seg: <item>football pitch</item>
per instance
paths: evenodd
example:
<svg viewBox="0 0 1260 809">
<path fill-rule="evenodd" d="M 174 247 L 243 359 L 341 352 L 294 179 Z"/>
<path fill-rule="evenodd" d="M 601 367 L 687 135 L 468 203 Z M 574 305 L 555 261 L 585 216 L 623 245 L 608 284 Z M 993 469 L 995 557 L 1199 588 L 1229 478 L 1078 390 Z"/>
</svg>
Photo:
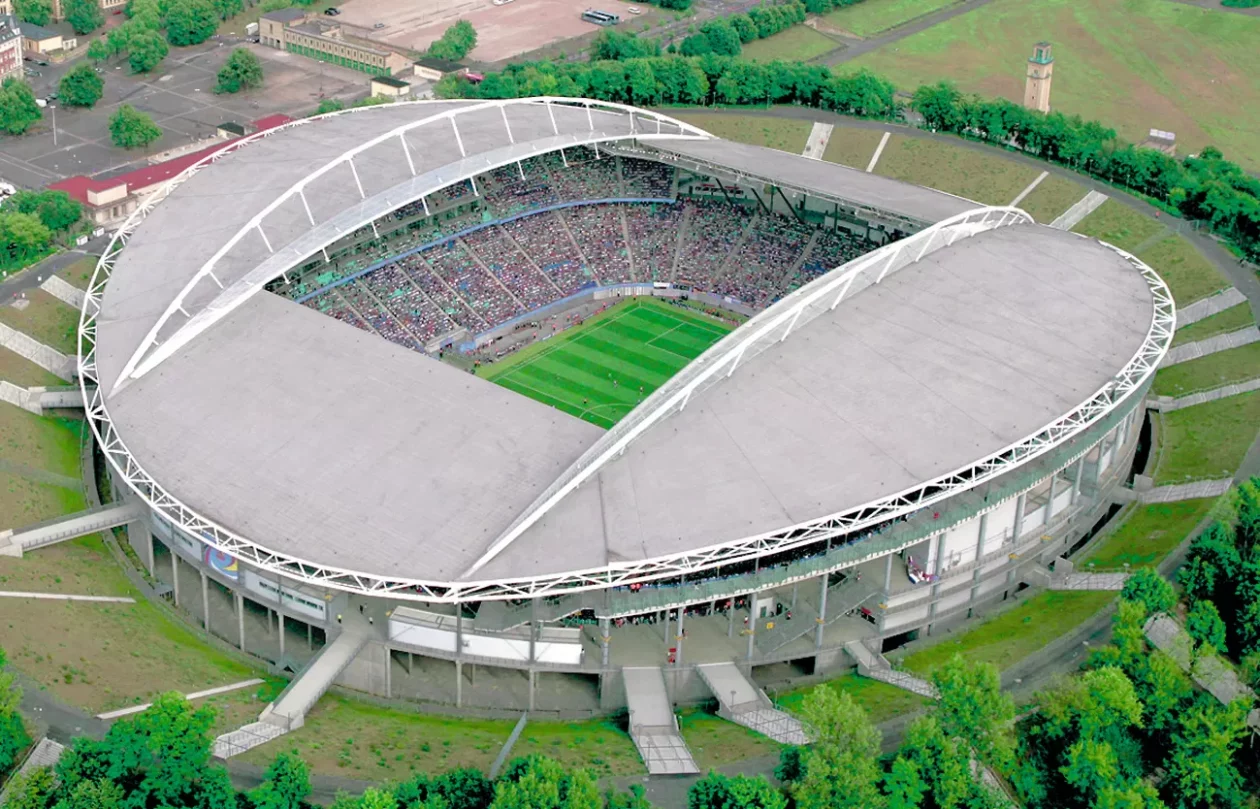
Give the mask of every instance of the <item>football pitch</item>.
<svg viewBox="0 0 1260 809">
<path fill-rule="evenodd" d="M 610 427 L 692 360 L 730 331 L 732 326 L 701 314 L 650 299 L 632 299 L 606 310 L 582 324 L 545 341 L 530 346 L 481 372 L 484 377 L 512 390 L 605 428 Z"/>
</svg>

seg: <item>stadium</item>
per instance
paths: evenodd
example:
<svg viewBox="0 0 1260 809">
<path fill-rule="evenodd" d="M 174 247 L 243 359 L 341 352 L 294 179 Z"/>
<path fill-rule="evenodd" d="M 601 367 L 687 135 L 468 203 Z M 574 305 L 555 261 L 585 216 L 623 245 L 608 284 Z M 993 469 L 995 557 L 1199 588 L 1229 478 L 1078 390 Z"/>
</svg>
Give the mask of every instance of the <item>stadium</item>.
<svg viewBox="0 0 1260 809">
<path fill-rule="evenodd" d="M 485 712 L 529 710 L 561 717 L 623 712 L 651 772 L 686 772 L 694 766 L 676 730 L 673 705 L 716 698 L 723 716 L 786 741 L 800 729 L 771 706 L 760 685 L 847 669 L 1037 583 L 1106 516 L 1140 446 L 1142 402 L 1175 327 L 1171 295 L 1156 273 L 1129 254 L 1095 240 L 1039 225 L 1018 208 L 995 208 L 826 162 L 722 140 L 662 113 L 593 100 L 536 98 L 485 102 L 414 102 L 332 113 L 261 132 L 201 161 L 147 201 L 118 232 L 91 281 L 80 328 L 80 371 L 89 417 L 119 497 L 146 505 L 127 535 L 137 555 L 209 633 L 298 676 L 250 733 L 293 729 L 328 686 Z"/>
</svg>

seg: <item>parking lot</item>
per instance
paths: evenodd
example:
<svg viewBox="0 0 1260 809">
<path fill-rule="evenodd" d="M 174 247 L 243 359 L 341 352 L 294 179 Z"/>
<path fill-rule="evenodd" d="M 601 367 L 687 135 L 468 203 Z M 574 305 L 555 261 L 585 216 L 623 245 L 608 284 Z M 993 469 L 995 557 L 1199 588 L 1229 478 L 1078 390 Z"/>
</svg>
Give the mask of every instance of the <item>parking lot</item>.
<svg viewBox="0 0 1260 809">
<path fill-rule="evenodd" d="M 147 157 L 214 136 L 217 125 L 230 121 L 245 123 L 276 112 L 298 117 L 311 112 L 323 98 L 354 99 L 368 94 L 367 75 L 262 46 L 248 45 L 262 59 L 265 81 L 261 89 L 233 95 L 214 95 L 215 75 L 237 41 L 212 40 L 199 46 L 174 50 L 153 74 L 131 75 L 126 63 L 104 65 L 105 95 L 92 110 L 60 107 L 55 101 L 45 110 L 43 120 L 23 137 L 0 136 L 0 178 L 23 187 L 39 187 L 70 175 L 95 173 L 147 163 Z M 107 122 L 119 104 L 127 103 L 151 115 L 165 134 L 146 151 L 116 149 L 110 142 Z M 27 63 L 41 74 L 27 77 L 39 98 L 54 92 L 61 76 L 74 64 L 39 66 Z"/>
</svg>

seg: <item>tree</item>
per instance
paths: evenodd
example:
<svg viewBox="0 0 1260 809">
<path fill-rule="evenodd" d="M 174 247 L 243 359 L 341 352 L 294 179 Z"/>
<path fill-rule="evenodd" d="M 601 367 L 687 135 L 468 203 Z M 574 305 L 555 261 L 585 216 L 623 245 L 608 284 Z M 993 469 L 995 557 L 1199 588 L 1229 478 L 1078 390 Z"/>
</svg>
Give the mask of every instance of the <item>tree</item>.
<svg viewBox="0 0 1260 809">
<path fill-rule="evenodd" d="M 1180 727 L 1174 736 L 1173 748 L 1167 766 L 1171 785 L 1181 807 L 1238 806 L 1245 805 L 1242 788 L 1243 780 L 1234 761 L 1244 739 L 1250 734 L 1245 720 L 1250 706 L 1240 699 L 1228 706 L 1219 707 L 1204 699 L 1198 706 L 1184 714 Z"/>
<path fill-rule="evenodd" d="M 690 8 L 692 0 L 658 0 L 658 4 L 662 9 L 675 10 L 686 10 Z"/>
<path fill-rule="evenodd" d="M 51 0 L 15 0 L 13 6 L 15 14 L 21 21 L 40 26 L 48 25 L 52 20 L 53 6 Z"/>
<path fill-rule="evenodd" d="M 7 798 L 4 805 L 6 809 L 46 809 L 50 802 L 56 787 L 54 775 L 49 767 L 35 767 L 15 777 L 6 785 Z"/>
<path fill-rule="evenodd" d="M 127 104 L 122 104 L 110 120 L 110 130 L 112 142 L 117 146 L 124 148 L 145 147 L 160 138 L 163 132 L 150 117 Z"/>
<path fill-rule="evenodd" d="M 108 44 L 108 39 L 94 39 L 89 45 L 86 55 L 89 60 L 98 64 L 103 62 L 110 58 L 113 54 Z"/>
<path fill-rule="evenodd" d="M 899 757 L 894 760 L 889 772 L 883 778 L 884 791 L 887 801 L 887 809 L 919 809 L 923 799 L 928 790 L 928 786 L 920 776 L 918 765 L 905 758 Z"/>
<path fill-rule="evenodd" d="M 969 752 L 946 734 L 933 716 L 924 716 L 914 721 L 907 730 L 905 739 L 892 768 L 901 770 L 904 779 L 909 764 L 916 771 L 932 803 L 938 807 L 958 807 L 983 800 L 985 788 L 972 778 Z M 912 789 L 921 789 L 912 779 L 909 785 Z"/>
<path fill-rule="evenodd" d="M 20 752 L 31 742 L 25 730 L 19 709 L 22 692 L 21 688 L 16 685 L 12 674 L 3 671 L 7 661 L 4 651 L 0 648 L 0 773 L 7 773 L 14 765 Z"/>
<path fill-rule="evenodd" d="M 214 34 L 217 28 L 219 17 L 210 0 L 171 0 L 165 19 L 168 41 L 175 46 L 183 46 L 199 44 Z"/>
<path fill-rule="evenodd" d="M 339 111 L 345 108 L 344 103 L 337 99 L 333 98 L 329 98 L 321 101 L 313 114 L 318 115 L 326 114 L 332 112 Z"/>
<path fill-rule="evenodd" d="M 786 809 L 787 799 L 763 777 L 750 777 L 742 775 L 730 776 L 710 771 L 708 775 L 693 784 L 687 792 L 687 809 Z"/>
<path fill-rule="evenodd" d="M 27 83 L 11 76 L 0 85 L 0 130 L 12 135 L 21 135 L 34 123 L 41 119 L 42 113 L 37 103 L 33 92 Z"/>
<path fill-rule="evenodd" d="M 0 211 L 0 267 L 9 268 L 22 267 L 44 254 L 50 245 L 52 236 L 51 232 L 35 215 L 16 212 L 6 213 Z"/>
<path fill-rule="evenodd" d="M 311 790 L 308 767 L 304 761 L 294 753 L 284 752 L 277 755 L 267 769 L 262 784 L 249 795 L 256 809 L 302 809 L 303 802 Z"/>
<path fill-rule="evenodd" d="M 218 73 L 218 82 L 215 89 L 215 93 L 234 93 L 244 89 L 253 89 L 263 84 L 263 73 L 261 63 L 254 53 L 246 48 L 239 47 L 234 49 L 228 59 Z"/>
<path fill-rule="evenodd" d="M 968 663 L 957 652 L 946 664 L 933 672 L 932 680 L 940 696 L 935 717 L 945 733 L 970 745 L 979 759 L 1002 773 L 1011 773 L 1014 762 L 1014 740 L 1011 725 L 1015 715 L 1015 706 L 1010 696 L 1002 693 L 1000 675 L 996 666 L 988 663 Z"/>
<path fill-rule="evenodd" d="M 737 56 L 741 53 L 740 37 L 733 26 L 723 18 L 717 18 L 705 23 L 700 30 L 707 38 L 713 52 L 722 55 Z"/>
<path fill-rule="evenodd" d="M 87 780 L 79 782 L 71 792 L 67 800 L 62 801 L 57 804 L 57 809 L 122 809 L 125 795 L 121 786 L 107 779 Z"/>
<path fill-rule="evenodd" d="M 1140 568 L 1130 575 L 1121 592 L 1121 598 L 1130 601 L 1142 602 L 1150 613 L 1162 613 L 1171 612 L 1177 601 L 1176 594 L 1171 584 L 1151 567 Z"/>
<path fill-rule="evenodd" d="M 1226 650 L 1226 627 L 1220 615 L 1212 601 L 1204 599 L 1196 603 L 1187 615 L 1186 624 L 1186 631 L 1196 642 L 1200 650 L 1206 647 L 1223 654 Z"/>
<path fill-rule="evenodd" d="M 244 8 L 243 0 L 212 0 L 213 7 L 221 20 L 225 20 L 242 12 Z"/>
<path fill-rule="evenodd" d="M 63 191 L 36 191 L 22 190 L 11 196 L 3 203 L 3 210 L 35 215 L 51 231 L 63 230 L 78 222 L 82 214 L 82 205 Z"/>
<path fill-rule="evenodd" d="M 461 19 L 446 29 L 442 36 L 430 45 L 427 52 L 433 58 L 455 61 L 462 59 L 477 45 L 477 34 L 474 27 L 466 20 Z"/>
<path fill-rule="evenodd" d="M 92 107 L 103 95 L 104 82 L 91 65 L 85 63 L 77 66 L 63 75 L 58 88 L 59 95 L 63 103 L 69 106 Z"/>
<path fill-rule="evenodd" d="M 134 73 L 145 73 L 154 69 L 169 54 L 169 47 L 166 41 L 157 32 L 148 30 L 138 30 L 132 34 L 126 44 L 130 67 Z"/>
<path fill-rule="evenodd" d="M 65 18 L 77 35 L 85 35 L 101 27 L 104 23 L 104 15 L 99 3 L 94 0 L 63 0 L 62 8 Z"/>
<path fill-rule="evenodd" d="M 791 789 L 798 809 L 863 809 L 877 805 L 880 797 L 877 785 L 880 775 L 877 762 L 880 752 L 880 734 L 870 721 L 864 709 L 855 703 L 847 692 L 824 687 L 815 689 L 808 694 L 802 705 L 802 723 L 813 742 L 803 753 L 800 764 L 801 774 Z"/>
</svg>

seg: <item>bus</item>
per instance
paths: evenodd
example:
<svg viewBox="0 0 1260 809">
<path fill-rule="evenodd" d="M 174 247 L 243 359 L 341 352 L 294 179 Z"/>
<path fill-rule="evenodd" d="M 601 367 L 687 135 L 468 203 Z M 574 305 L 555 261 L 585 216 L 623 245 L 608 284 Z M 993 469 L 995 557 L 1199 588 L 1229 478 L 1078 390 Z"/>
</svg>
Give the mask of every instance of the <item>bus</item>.
<svg viewBox="0 0 1260 809">
<path fill-rule="evenodd" d="M 602 11 L 593 9 L 586 9 L 581 16 L 582 20 L 603 26 L 609 26 L 618 24 L 621 18 L 617 15 Z"/>
</svg>

